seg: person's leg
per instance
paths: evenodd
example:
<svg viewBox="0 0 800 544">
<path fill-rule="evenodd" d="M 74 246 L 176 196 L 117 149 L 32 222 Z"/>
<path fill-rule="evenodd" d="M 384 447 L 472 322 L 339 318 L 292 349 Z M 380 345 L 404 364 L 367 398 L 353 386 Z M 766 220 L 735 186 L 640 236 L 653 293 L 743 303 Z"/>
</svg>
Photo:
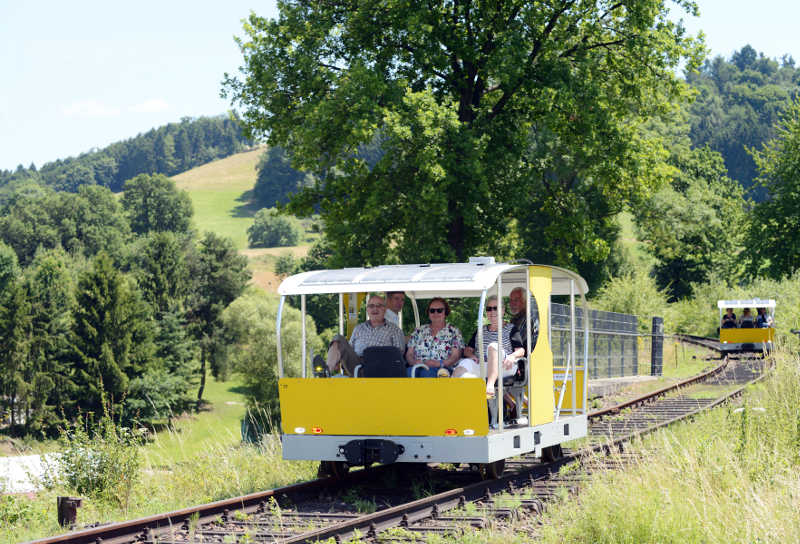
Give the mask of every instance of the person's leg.
<svg viewBox="0 0 800 544">
<path fill-rule="evenodd" d="M 331 342 L 327 354 L 326 363 L 332 375 L 335 372 L 341 360 L 340 342 L 343 341 L 347 343 L 345 339 L 340 335 L 336 335 Z"/>
<path fill-rule="evenodd" d="M 361 358 L 355 352 L 344 336 L 336 335 L 332 340 L 328 352 L 327 363 L 331 373 L 335 372 L 336 366 L 341 365 L 347 375 L 352 376 L 357 365 L 361 363 Z"/>
<path fill-rule="evenodd" d="M 487 393 L 494 393 L 495 384 L 498 377 L 498 347 L 497 343 L 492 343 L 488 345 L 487 366 L 487 380 L 486 389 Z"/>
<path fill-rule="evenodd" d="M 458 362 L 452 374 L 451 378 L 459 378 L 464 377 L 471 378 L 480 377 L 480 372 L 479 365 L 473 360 L 469 358 L 464 358 Z"/>
</svg>

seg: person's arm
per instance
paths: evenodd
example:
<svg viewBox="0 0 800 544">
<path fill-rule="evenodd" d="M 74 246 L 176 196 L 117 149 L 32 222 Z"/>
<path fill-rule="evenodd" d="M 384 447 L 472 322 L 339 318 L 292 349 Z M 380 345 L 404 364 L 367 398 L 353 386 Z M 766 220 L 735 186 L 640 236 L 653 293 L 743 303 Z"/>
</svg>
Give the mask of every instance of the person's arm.
<svg viewBox="0 0 800 544">
<path fill-rule="evenodd" d="M 509 338 L 513 351 L 509 354 L 507 354 L 503 362 L 503 366 L 505 369 L 509 369 L 515 364 L 517 360 L 525 355 L 525 349 L 517 327 L 512 326 Z"/>
<path fill-rule="evenodd" d="M 450 367 L 456 363 L 461 357 L 461 352 L 462 352 L 461 348 L 454 347 L 451 352 L 448 358 L 443 362 L 443 366 Z"/>
<path fill-rule="evenodd" d="M 517 358 L 524 356 L 526 352 L 525 347 L 526 340 L 523 335 L 526 334 L 516 326 L 512 326 L 510 333 L 510 342 L 513 350 L 511 354 L 517 354 L 521 350 L 521 354 L 517 355 Z"/>
</svg>

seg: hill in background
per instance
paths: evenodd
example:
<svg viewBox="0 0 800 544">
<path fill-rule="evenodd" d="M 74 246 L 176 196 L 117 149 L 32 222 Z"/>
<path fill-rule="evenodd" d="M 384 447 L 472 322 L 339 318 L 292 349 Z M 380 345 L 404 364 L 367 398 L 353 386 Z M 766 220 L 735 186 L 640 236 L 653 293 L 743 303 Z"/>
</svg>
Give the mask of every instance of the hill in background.
<svg viewBox="0 0 800 544">
<path fill-rule="evenodd" d="M 261 147 L 211 162 L 174 176 L 177 187 L 188 192 L 194 207 L 194 224 L 199 232 L 210 231 L 231 238 L 241 254 L 247 256 L 254 283 L 272 292 L 276 291 L 279 282 L 274 272 L 274 262 L 278 256 L 289 253 L 297 257 L 305 256 L 310 246 L 309 236 L 300 246 L 252 249 L 248 249 L 247 229 L 253 222 L 253 217 L 260 207 L 253 201 L 253 190 L 257 175 L 256 166 L 265 149 Z"/>
</svg>

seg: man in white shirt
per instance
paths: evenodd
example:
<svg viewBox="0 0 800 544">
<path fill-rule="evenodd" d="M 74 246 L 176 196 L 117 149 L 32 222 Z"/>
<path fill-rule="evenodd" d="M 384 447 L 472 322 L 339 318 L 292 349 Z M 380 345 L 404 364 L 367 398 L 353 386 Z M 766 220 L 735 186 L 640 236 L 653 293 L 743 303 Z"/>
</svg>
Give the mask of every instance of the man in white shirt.
<svg viewBox="0 0 800 544">
<path fill-rule="evenodd" d="M 389 321 L 400 327 L 399 313 L 400 313 L 404 305 L 405 299 L 405 294 L 401 291 L 392 291 L 386 293 L 386 304 L 387 308 L 385 314 L 385 318 Z"/>
</svg>

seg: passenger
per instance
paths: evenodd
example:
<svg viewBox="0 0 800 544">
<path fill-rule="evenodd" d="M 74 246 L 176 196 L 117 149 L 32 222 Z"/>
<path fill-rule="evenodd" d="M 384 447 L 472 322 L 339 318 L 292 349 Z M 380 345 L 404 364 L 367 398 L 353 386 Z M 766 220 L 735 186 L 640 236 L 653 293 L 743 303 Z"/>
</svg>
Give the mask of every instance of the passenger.
<svg viewBox="0 0 800 544">
<path fill-rule="evenodd" d="M 761 328 L 767 328 L 772 327 L 773 321 L 771 316 L 767 314 L 765 308 L 758 308 L 757 311 L 756 323 L 756 327 Z"/>
<path fill-rule="evenodd" d="M 495 398 L 495 384 L 499 375 L 498 360 L 500 360 L 503 368 L 503 377 L 515 375 L 516 371 L 516 360 L 525 355 L 525 351 L 522 339 L 518 329 L 510 323 L 500 325 L 501 321 L 499 316 L 496 296 L 491 296 L 487 301 L 486 312 L 491 322 L 483 327 L 484 356 L 487 362 L 487 374 L 486 393 L 488 398 Z M 480 377 L 479 360 L 475 352 L 477 341 L 477 331 L 472 337 L 464 351 L 465 358 L 461 359 L 453 374 L 453 377 Z"/>
<path fill-rule="evenodd" d="M 445 321 L 450 312 L 450 306 L 444 298 L 436 297 L 431 300 L 428 307 L 429 324 L 422 325 L 413 332 L 408 343 L 406 358 L 410 365 L 425 364 L 427 368 L 417 370 L 416 377 L 449 377 L 454 366 L 460 359 L 464 345 L 462 334 L 457 328 Z M 412 368 L 408 368 L 408 375 L 411 376 Z"/>
<path fill-rule="evenodd" d="M 400 291 L 391 291 L 386 293 L 386 304 L 387 308 L 385 314 L 385 319 L 393 323 L 399 327 L 400 323 L 399 314 L 404 306 L 405 298 L 404 292 Z"/>
<path fill-rule="evenodd" d="M 527 316 L 525 311 L 526 303 L 525 289 L 522 287 L 516 287 L 511 292 L 509 296 L 509 308 L 512 315 L 510 322 L 518 329 L 524 345 L 527 341 L 526 337 L 527 335 L 526 326 Z M 538 306 L 535 298 L 531 296 L 531 308 L 530 315 L 532 316 L 531 327 L 531 351 L 535 346 L 538 338 L 539 328 L 539 319 Z"/>
<path fill-rule="evenodd" d="M 725 329 L 728 328 L 737 328 L 737 321 L 736 316 L 732 308 L 727 308 L 725 313 L 722 318 L 721 324 L 721 328 Z"/>
<path fill-rule="evenodd" d="M 743 311 L 742 316 L 739 323 L 739 328 L 754 328 L 754 321 L 753 317 L 749 308 L 745 308 Z"/>
<path fill-rule="evenodd" d="M 393 346 L 398 348 L 402 354 L 405 348 L 405 338 L 399 327 L 385 319 L 386 306 L 383 297 L 377 295 L 373 295 L 368 298 L 367 311 L 368 320 L 359 324 L 354 328 L 349 343 L 344 336 L 336 334 L 329 345 L 326 364 L 332 374 L 341 366 L 347 375 L 352 376 L 356 366 L 362 363 L 363 352 L 367 347 L 378 346 Z"/>
</svg>

